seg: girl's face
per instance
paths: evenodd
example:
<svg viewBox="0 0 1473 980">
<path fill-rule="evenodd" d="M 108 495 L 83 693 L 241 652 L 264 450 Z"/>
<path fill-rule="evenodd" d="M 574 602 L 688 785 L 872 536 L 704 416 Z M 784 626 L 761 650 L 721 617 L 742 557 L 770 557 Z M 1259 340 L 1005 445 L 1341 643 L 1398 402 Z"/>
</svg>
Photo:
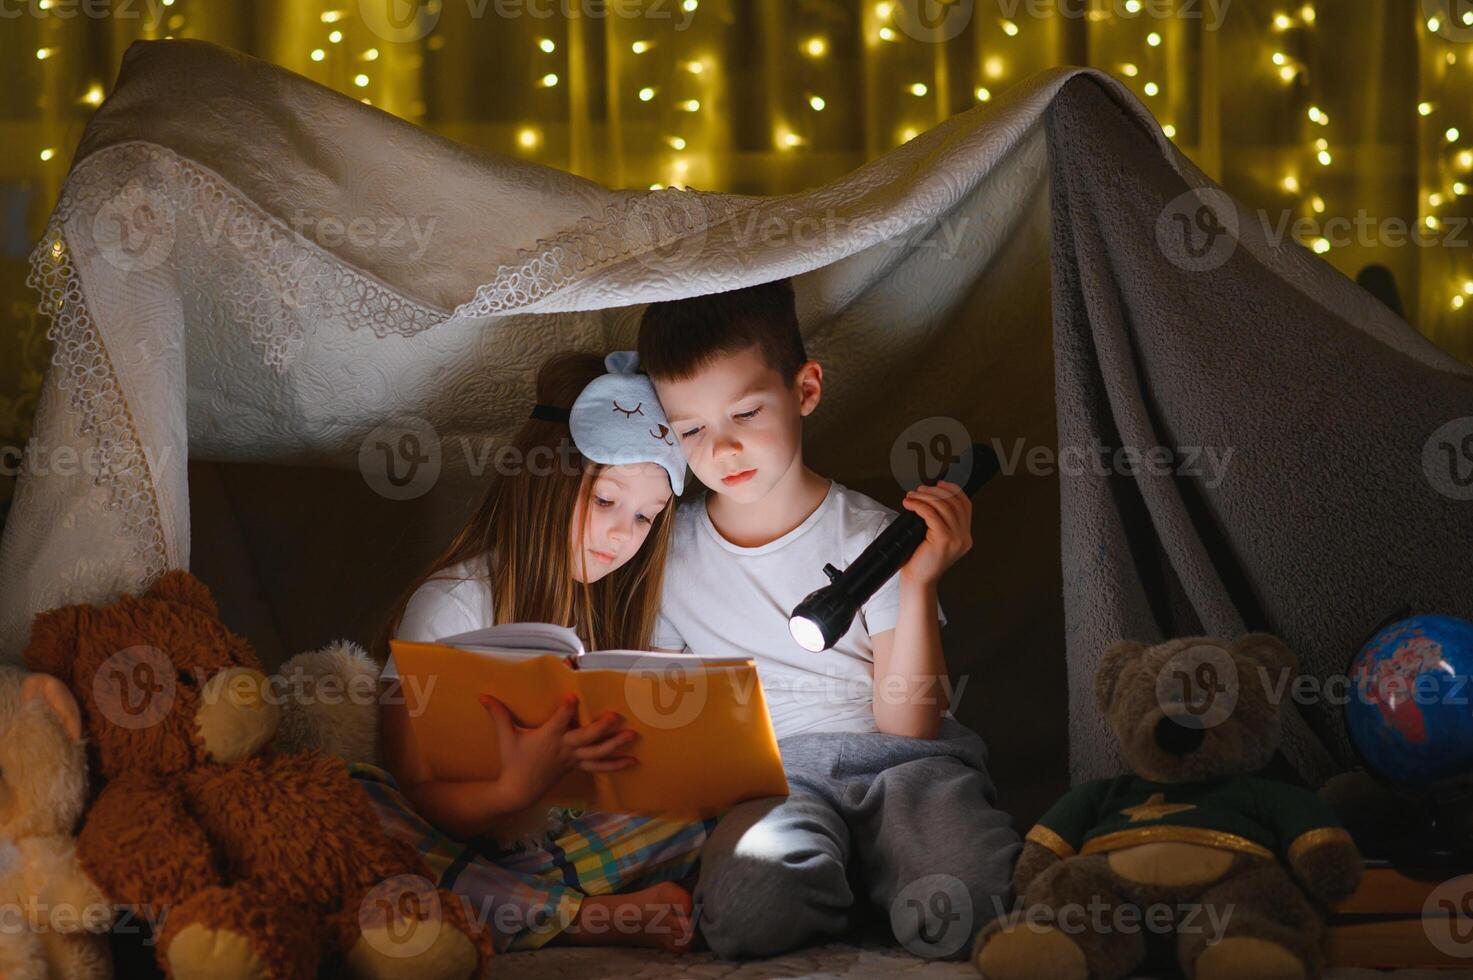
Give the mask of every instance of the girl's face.
<svg viewBox="0 0 1473 980">
<path fill-rule="evenodd" d="M 606 466 L 596 477 L 585 472 L 584 481 L 593 480 L 587 508 L 580 499 L 570 524 L 573 574 L 576 581 L 588 583 L 595 582 L 629 561 L 643 544 L 656 517 L 672 498 L 667 472 L 655 462 Z M 578 531 L 581 526 L 583 530 L 581 541 Z"/>
</svg>

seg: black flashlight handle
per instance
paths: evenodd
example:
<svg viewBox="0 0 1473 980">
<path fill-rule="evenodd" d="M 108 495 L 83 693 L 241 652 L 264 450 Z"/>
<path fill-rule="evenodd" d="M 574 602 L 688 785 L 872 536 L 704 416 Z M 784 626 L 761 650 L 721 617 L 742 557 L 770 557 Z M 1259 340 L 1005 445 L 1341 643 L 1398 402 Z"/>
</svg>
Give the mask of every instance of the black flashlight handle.
<svg viewBox="0 0 1473 980">
<path fill-rule="evenodd" d="M 891 578 L 909 558 L 926 536 L 925 520 L 913 511 L 903 510 L 854 561 L 844 572 L 835 572 L 830 565 L 826 567 L 832 582 L 854 597 L 858 603 L 863 603 Z M 943 477 L 949 482 L 958 483 L 967 496 L 971 497 L 1000 470 L 1000 463 L 994 451 L 984 444 L 974 443 L 953 465 Z M 962 473 L 967 473 L 965 482 L 959 481 Z M 934 485 L 936 481 L 926 481 L 927 485 Z"/>
</svg>

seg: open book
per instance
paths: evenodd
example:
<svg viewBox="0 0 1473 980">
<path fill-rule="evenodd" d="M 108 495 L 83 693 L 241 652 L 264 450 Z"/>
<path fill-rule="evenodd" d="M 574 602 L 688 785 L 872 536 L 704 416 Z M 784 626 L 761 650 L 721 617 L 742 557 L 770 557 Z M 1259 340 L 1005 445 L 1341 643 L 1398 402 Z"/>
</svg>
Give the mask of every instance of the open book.
<svg viewBox="0 0 1473 980">
<path fill-rule="evenodd" d="M 713 659 L 693 655 L 634 651 L 586 651 L 573 630 L 546 624 L 501 624 L 427 643 L 393 640 L 390 644 L 417 743 L 435 779 L 455 781 L 496 778 L 501 768 L 494 722 L 477 698 L 486 693 L 501 700 L 521 725 L 534 726 L 546 721 L 566 694 L 578 695 L 578 724 L 586 724 L 606 710 L 616 711 L 639 736 L 624 753 L 638 759 L 639 765 L 612 773 L 571 772 L 555 785 L 543 802 L 615 812 L 705 817 L 746 799 L 787 794 L 788 787 L 755 664 L 748 658 Z"/>
</svg>

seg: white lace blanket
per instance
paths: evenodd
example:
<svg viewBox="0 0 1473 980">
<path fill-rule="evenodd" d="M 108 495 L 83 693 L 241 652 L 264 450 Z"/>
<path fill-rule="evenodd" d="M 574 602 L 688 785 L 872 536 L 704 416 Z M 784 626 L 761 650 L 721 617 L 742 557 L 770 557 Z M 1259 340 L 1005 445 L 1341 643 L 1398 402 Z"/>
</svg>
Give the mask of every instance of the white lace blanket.
<svg viewBox="0 0 1473 980">
<path fill-rule="evenodd" d="M 1049 322 L 1049 163 L 1043 117 L 1062 85 L 1080 72 L 1092 75 L 1188 188 L 1217 188 L 1170 143 L 1131 92 L 1105 74 L 1071 67 L 1044 72 L 952 118 L 835 182 L 801 194 L 763 198 L 704 192 L 611 190 L 559 171 L 462 147 L 279 68 L 199 41 L 157 41 L 130 47 L 113 94 L 92 118 L 33 264 L 56 348 L 0 552 L 0 660 L 18 658 L 34 612 L 73 601 L 101 602 L 191 562 L 186 458 L 354 467 L 366 435 L 385 421 L 411 415 L 434 425 L 443 442 L 506 437 L 526 413 L 534 369 L 554 349 L 629 346 L 643 304 L 792 276 L 809 351 L 826 365 L 824 403 L 805 431 L 811 465 L 850 484 L 893 488 L 890 445 L 911 421 L 949 415 L 979 439 L 997 434 L 1052 448 L 1056 432 Z M 1058 588 L 1058 511 L 1045 484 L 1033 493 L 1001 488 L 1016 509 L 983 530 L 1019 564 L 964 585 L 979 607 L 975 622 L 1006 621 L 976 646 L 1030 649 L 1035 591 Z M 1277 281 L 1372 336 L 1392 336 L 1442 371 L 1461 370 L 1318 260 L 1245 234 L 1240 244 Z M 1088 597 L 1089 609 L 1069 606 L 1076 623 L 1099 611 L 1106 626 L 1122 622 L 1092 557 L 1106 549 L 1105 539 L 1065 541 L 1066 589 Z M 1109 760 L 1076 733 L 1076 776 L 1097 775 Z M 1092 654 L 1071 641 L 1070 664 L 1080 686 Z M 469 467 L 471 456 L 446 451 L 444 468 Z M 1070 404 L 1070 413 L 1098 413 L 1102 406 Z M 1108 195 L 1108 164 L 1094 189 Z"/>
</svg>

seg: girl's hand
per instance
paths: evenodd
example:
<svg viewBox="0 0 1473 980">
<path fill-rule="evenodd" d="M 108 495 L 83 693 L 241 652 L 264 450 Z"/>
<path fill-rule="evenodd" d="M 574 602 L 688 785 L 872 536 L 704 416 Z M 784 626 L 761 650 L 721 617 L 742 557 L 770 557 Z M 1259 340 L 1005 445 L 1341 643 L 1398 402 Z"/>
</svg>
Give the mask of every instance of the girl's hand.
<svg viewBox="0 0 1473 980">
<path fill-rule="evenodd" d="M 924 540 L 900 570 L 902 581 L 917 585 L 934 585 L 946 570 L 972 548 L 971 525 L 972 502 L 959 485 L 946 481 L 941 481 L 933 486 L 922 485 L 908 492 L 902 503 L 905 508 L 919 514 L 926 522 L 927 532 Z"/>
<path fill-rule="evenodd" d="M 532 727 L 519 725 L 502 702 L 489 695 L 480 695 L 480 701 L 495 723 L 501 753 L 502 771 L 498 781 L 504 783 L 514 802 L 524 807 L 536 802 L 562 777 L 577 767 L 592 772 L 615 771 L 636 765 L 638 760 L 615 753 L 628 747 L 637 737 L 637 732 L 621 728 L 623 720 L 617 713 L 607 712 L 586 726 L 576 726 L 577 697 L 569 695 L 543 725 Z"/>
</svg>

